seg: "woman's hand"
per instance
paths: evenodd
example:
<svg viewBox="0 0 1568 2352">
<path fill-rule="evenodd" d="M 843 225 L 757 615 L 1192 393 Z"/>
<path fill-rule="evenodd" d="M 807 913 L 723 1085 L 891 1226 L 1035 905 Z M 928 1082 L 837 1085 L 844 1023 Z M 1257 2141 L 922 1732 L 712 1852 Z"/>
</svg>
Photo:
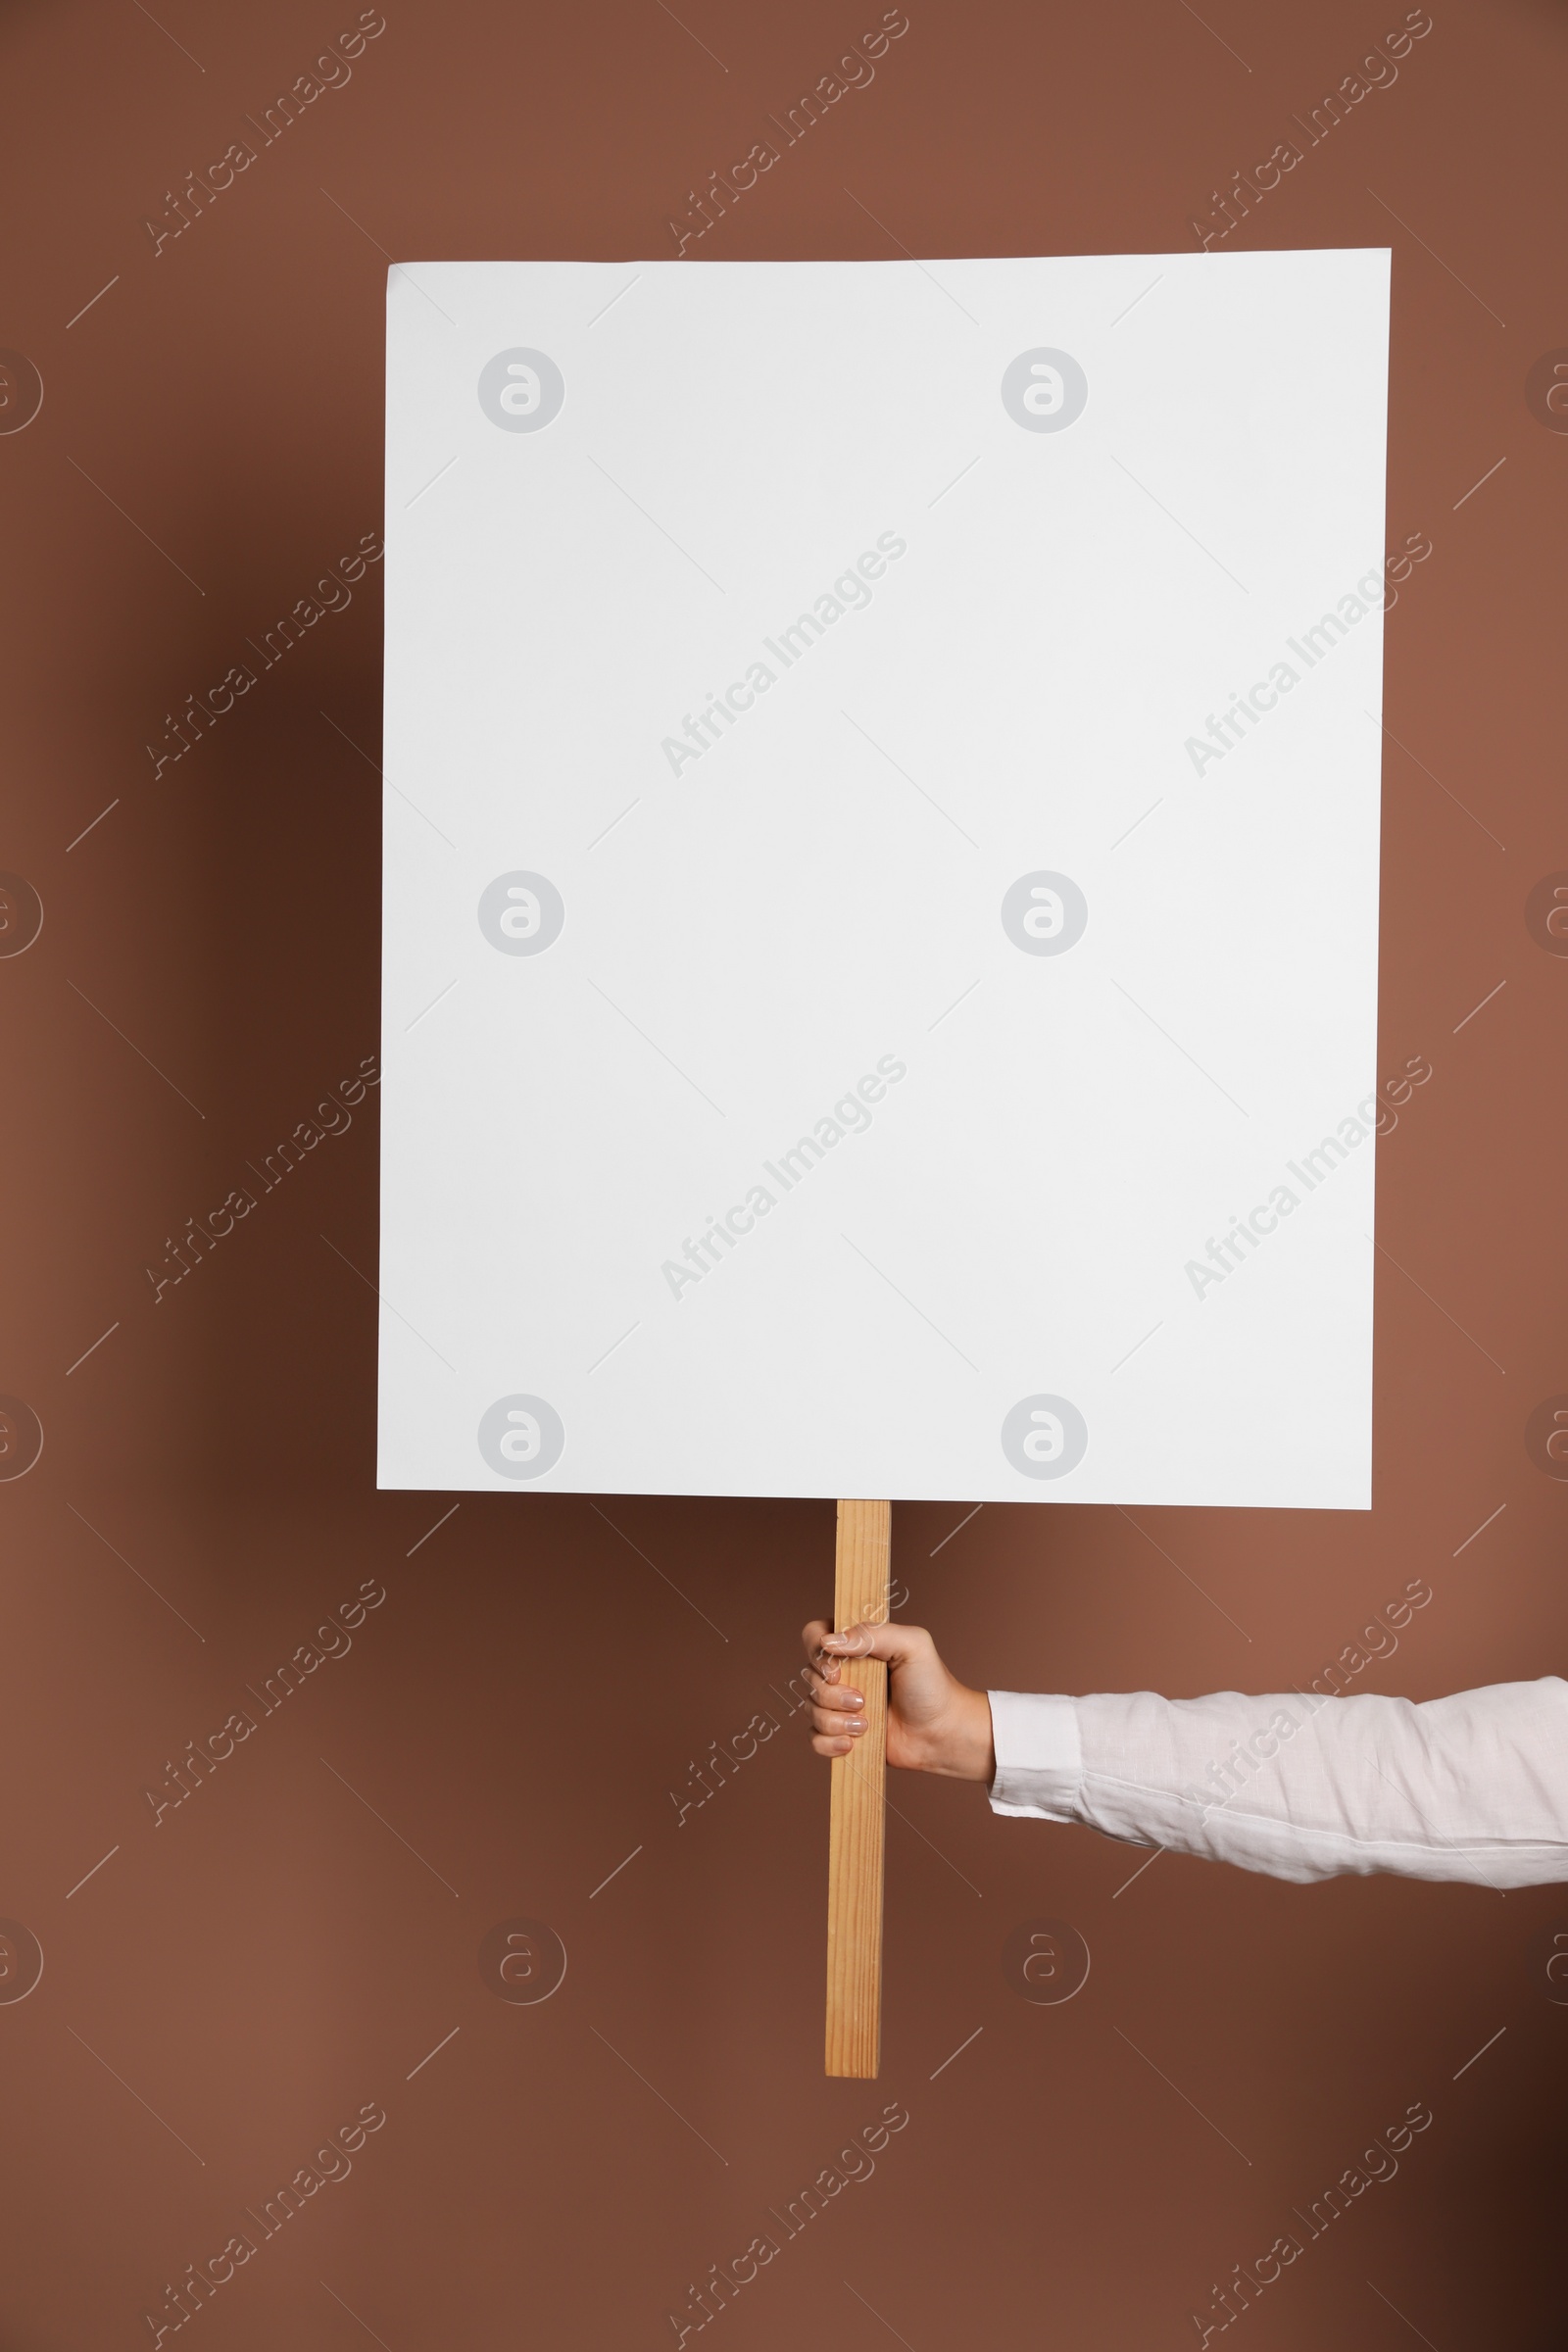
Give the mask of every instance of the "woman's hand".
<svg viewBox="0 0 1568 2352">
<path fill-rule="evenodd" d="M 885 1660 L 889 1670 L 887 1755 L 892 1765 L 990 1784 L 996 1772 L 991 1714 L 987 1693 L 964 1687 L 944 1666 L 927 1630 L 904 1625 L 858 1625 L 840 1633 L 831 1633 L 824 1621 L 812 1621 L 803 1631 L 811 1699 L 812 1748 L 828 1759 L 849 1754 L 865 1728 L 863 1695 L 843 1679 L 841 1662 L 859 1657 Z"/>
</svg>

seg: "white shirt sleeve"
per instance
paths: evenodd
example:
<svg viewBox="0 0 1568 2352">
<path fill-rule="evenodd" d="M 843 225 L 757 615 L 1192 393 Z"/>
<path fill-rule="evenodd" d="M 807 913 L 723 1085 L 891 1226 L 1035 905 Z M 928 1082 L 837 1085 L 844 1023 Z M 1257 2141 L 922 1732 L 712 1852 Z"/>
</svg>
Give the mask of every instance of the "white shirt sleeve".
<svg viewBox="0 0 1568 2352">
<path fill-rule="evenodd" d="M 1231 1863 L 1302 1883 L 1344 1873 L 1382 1872 L 1505 1887 L 1568 1880 L 1568 1681 L 1548 1676 L 1536 1682 L 1497 1685 L 1422 1703 L 1373 1693 L 1326 1699 L 1311 1691 L 1250 1697 L 1229 1691 L 1178 1702 L 1148 1692 L 1078 1697 L 992 1691 L 997 1768 L 989 1798 L 997 1813 L 1085 1824 L 1114 1838 Z"/>
</svg>

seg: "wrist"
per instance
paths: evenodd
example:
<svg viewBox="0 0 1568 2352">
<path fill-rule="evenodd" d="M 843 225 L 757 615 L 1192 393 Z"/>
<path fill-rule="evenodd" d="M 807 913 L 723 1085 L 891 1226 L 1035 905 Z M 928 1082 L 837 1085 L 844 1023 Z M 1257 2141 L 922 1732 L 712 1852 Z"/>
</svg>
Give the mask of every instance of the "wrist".
<svg viewBox="0 0 1568 2352">
<path fill-rule="evenodd" d="M 994 1732 L 988 1692 L 955 1685 L 951 1709 L 938 1738 L 931 1742 L 931 1753 L 923 1768 L 938 1774 L 990 1785 L 996 1774 Z"/>
</svg>

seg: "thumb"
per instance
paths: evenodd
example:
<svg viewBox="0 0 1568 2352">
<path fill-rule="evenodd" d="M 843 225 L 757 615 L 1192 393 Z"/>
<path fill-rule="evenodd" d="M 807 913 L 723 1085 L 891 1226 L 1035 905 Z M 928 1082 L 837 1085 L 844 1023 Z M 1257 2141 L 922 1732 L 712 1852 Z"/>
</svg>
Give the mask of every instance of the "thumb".
<svg viewBox="0 0 1568 2352">
<path fill-rule="evenodd" d="M 929 1636 L 920 1629 L 888 1623 L 874 1624 L 862 1622 L 837 1632 L 825 1633 L 819 1646 L 826 1657 L 839 1661 L 857 1658 L 876 1658 L 895 1665 L 907 1662 L 922 1643 L 929 1643 Z"/>
</svg>

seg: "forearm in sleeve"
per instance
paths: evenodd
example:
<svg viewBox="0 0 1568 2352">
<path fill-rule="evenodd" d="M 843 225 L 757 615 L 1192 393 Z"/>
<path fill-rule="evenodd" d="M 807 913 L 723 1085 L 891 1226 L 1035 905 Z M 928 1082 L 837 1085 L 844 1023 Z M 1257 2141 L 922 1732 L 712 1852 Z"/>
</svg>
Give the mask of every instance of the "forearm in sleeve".
<svg viewBox="0 0 1568 2352">
<path fill-rule="evenodd" d="M 998 1766 L 989 1798 L 996 1812 L 1089 1825 L 1115 1838 L 1223 1861 L 1302 1883 L 1348 1872 L 1379 1872 L 1505 1887 L 1568 1880 L 1568 1681 L 1551 1678 L 1498 1685 L 1421 1703 L 1376 1694 L 1325 1699 L 1313 1691 L 1251 1697 L 1230 1692 L 1175 1702 L 1150 1692 L 1073 1697 L 998 1691 L 990 1693 Z"/>
</svg>

